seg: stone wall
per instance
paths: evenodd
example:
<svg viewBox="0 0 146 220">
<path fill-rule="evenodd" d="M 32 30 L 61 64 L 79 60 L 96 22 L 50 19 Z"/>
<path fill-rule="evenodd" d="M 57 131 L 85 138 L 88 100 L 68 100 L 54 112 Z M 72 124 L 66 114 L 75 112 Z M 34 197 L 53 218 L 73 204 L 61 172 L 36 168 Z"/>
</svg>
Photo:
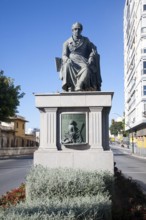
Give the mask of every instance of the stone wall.
<svg viewBox="0 0 146 220">
<path fill-rule="evenodd" d="M 35 141 L 35 137 L 31 139 L 29 137 L 25 136 L 24 137 L 16 136 L 14 130 L 9 129 L 3 126 L 1 126 L 0 129 L 0 149 L 7 148 L 5 149 L 11 148 L 18 147 L 22 146 L 20 147 L 33 147 L 38 146 L 38 142 Z"/>
<path fill-rule="evenodd" d="M 16 147 L 12 148 L 6 148 L 0 149 L 0 158 L 2 158 L 6 156 L 6 157 L 9 156 L 18 156 L 22 155 L 20 156 L 25 155 L 33 155 L 33 153 L 39 148 L 37 147 Z"/>
</svg>

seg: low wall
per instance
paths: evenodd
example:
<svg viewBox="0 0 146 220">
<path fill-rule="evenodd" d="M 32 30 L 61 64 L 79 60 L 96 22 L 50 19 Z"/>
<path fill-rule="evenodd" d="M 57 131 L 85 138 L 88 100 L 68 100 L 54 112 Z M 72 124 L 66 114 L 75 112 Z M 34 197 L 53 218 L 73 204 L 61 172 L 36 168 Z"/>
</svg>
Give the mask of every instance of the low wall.
<svg viewBox="0 0 146 220">
<path fill-rule="evenodd" d="M 135 146 L 134 147 L 134 153 L 137 155 L 141 156 L 146 157 L 146 148 L 142 148 Z"/>
<path fill-rule="evenodd" d="M 15 147 L 13 148 L 6 148 L 0 149 L 0 158 L 7 156 L 11 156 L 26 155 L 33 155 L 33 153 L 39 148 L 37 147 Z"/>
</svg>

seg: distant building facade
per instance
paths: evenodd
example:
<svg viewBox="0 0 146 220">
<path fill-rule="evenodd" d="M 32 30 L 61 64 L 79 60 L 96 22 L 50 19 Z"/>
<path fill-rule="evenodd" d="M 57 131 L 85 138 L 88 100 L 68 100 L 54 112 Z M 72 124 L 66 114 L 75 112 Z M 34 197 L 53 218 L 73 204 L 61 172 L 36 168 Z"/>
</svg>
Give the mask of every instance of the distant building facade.
<svg viewBox="0 0 146 220">
<path fill-rule="evenodd" d="M 126 130 L 129 130 L 130 134 L 134 136 L 135 148 L 135 153 L 141 154 L 146 156 L 146 0 L 125 0 L 124 17 L 124 85 L 125 107 L 125 122 Z"/>
<path fill-rule="evenodd" d="M 25 125 L 27 121 L 26 121 L 24 117 L 20 116 L 14 116 L 16 117 L 11 117 L 9 123 L 3 122 L 1 122 L 0 127 L 0 148 L 3 149 L 1 148 L 19 147 L 28 147 L 39 146 L 39 140 L 38 136 L 37 138 L 35 133 L 31 134 L 25 134 Z"/>
</svg>

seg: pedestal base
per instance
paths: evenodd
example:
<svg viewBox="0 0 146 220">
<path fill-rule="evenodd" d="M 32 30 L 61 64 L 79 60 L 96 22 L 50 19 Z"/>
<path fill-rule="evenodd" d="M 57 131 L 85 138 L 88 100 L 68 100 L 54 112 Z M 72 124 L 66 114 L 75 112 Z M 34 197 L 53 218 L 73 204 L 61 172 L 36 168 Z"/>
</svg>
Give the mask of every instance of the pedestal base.
<svg viewBox="0 0 146 220">
<path fill-rule="evenodd" d="M 110 171 L 112 174 L 114 169 L 113 154 L 110 150 L 109 143 L 109 114 L 111 107 L 113 92 L 90 92 L 72 92 L 68 93 L 46 94 L 40 94 L 36 95 L 36 106 L 40 111 L 40 145 L 39 150 L 34 153 L 34 165 L 40 164 L 47 167 L 54 168 L 65 167 L 69 168 L 89 170 L 106 171 Z"/>
<path fill-rule="evenodd" d="M 114 172 L 113 155 L 112 151 L 111 150 L 105 151 L 99 150 L 79 151 L 67 151 L 43 150 L 36 150 L 34 154 L 34 165 L 36 165 L 40 164 L 46 167 L 53 168 L 69 168 L 86 170 L 91 171 L 95 171 L 93 170 L 100 171 L 108 171 L 112 173 Z"/>
</svg>

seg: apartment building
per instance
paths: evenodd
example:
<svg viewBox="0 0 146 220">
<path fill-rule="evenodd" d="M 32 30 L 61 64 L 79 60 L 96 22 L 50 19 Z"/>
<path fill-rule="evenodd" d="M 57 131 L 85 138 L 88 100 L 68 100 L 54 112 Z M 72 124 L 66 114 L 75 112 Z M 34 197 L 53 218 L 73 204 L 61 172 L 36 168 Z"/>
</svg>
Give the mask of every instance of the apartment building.
<svg viewBox="0 0 146 220">
<path fill-rule="evenodd" d="M 125 0 L 124 17 L 124 85 L 125 107 L 125 122 L 126 130 L 129 130 L 130 133 L 133 139 L 134 136 L 135 148 L 135 152 L 142 155 L 146 155 L 146 0 Z"/>
</svg>

